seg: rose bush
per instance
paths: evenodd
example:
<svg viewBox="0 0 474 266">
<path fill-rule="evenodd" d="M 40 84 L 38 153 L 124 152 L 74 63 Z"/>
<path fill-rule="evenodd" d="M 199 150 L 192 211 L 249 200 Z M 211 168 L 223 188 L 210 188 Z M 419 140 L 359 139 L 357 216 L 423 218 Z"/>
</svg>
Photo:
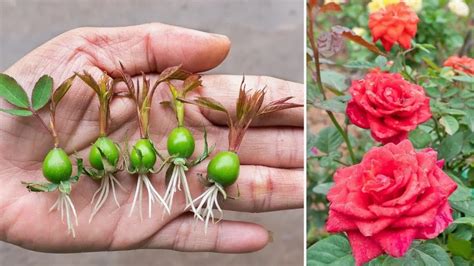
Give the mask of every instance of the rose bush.
<svg viewBox="0 0 474 266">
<path fill-rule="evenodd" d="M 363 79 L 353 81 L 349 91 L 352 97 L 347 106 L 346 112 L 351 122 L 356 125 L 362 128 L 371 130 L 372 137 L 376 140 L 385 143 L 393 142 L 397 143 L 408 137 L 408 133 L 416 128 L 418 124 L 425 122 L 431 117 L 429 99 L 426 95 L 422 87 L 407 81 L 398 73 L 387 73 L 377 70 L 373 70 Z"/>
<path fill-rule="evenodd" d="M 437 152 L 432 149 L 426 149 L 416 152 L 409 140 L 405 140 L 397 145 L 389 144 L 378 148 L 374 148 L 367 152 L 360 163 L 347 167 L 338 169 L 334 176 L 335 185 L 329 190 L 327 197 L 330 203 L 329 208 L 329 216 L 326 227 L 328 232 L 346 232 L 350 241 L 357 266 L 361 265 L 385 252 L 394 257 L 404 256 L 414 239 L 429 239 L 437 237 L 452 221 L 451 208 L 448 203 L 448 197 L 453 193 L 457 186 L 455 182 L 445 173 L 441 169 L 443 163 L 437 160 Z"/>
<path fill-rule="evenodd" d="M 307 174 L 307 265 L 375 266 L 398 265 L 470 265 L 474 258 L 474 78 L 472 60 L 474 56 L 474 36 L 468 26 L 474 22 L 451 11 L 447 1 L 425 0 L 416 16 L 413 3 L 418 1 L 390 0 L 371 0 L 368 7 L 356 1 L 345 1 L 340 5 L 334 4 L 318 6 L 318 1 L 308 1 L 308 107 Z"/>
</svg>

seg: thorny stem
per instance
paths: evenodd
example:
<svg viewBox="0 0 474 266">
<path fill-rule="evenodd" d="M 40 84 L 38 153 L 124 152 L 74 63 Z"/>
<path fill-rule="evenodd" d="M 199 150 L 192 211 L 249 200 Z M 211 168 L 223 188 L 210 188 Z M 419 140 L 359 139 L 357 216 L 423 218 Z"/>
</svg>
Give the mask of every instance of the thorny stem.
<svg viewBox="0 0 474 266">
<path fill-rule="evenodd" d="M 52 135 L 53 135 L 51 130 L 46 123 L 39 115 L 36 110 L 34 110 L 31 106 L 29 109 L 33 114 L 40 122 L 43 127 Z"/>
<path fill-rule="evenodd" d="M 107 104 L 101 104 L 99 106 L 99 136 L 102 137 L 106 136 L 107 134 L 107 125 L 108 115 L 107 117 L 108 111 L 108 106 L 103 106 Z"/>
<path fill-rule="evenodd" d="M 322 95 L 324 100 L 328 100 L 324 90 L 324 86 L 323 86 L 320 72 L 321 72 L 319 59 L 319 55 L 318 48 L 315 42 L 314 37 L 314 33 L 313 24 L 315 23 L 314 18 L 312 11 L 309 9 L 307 13 L 309 17 L 308 30 L 307 34 L 310 42 L 311 47 L 313 51 L 313 56 L 312 58 L 316 67 L 315 74 L 313 70 L 313 77 L 315 77 L 317 85 Z M 348 136 L 347 132 L 343 130 L 339 123 L 332 112 L 328 110 L 326 111 L 332 122 L 344 140 L 348 149 L 349 153 L 352 163 L 356 162 L 355 154 L 354 154 L 352 146 Z"/>
</svg>

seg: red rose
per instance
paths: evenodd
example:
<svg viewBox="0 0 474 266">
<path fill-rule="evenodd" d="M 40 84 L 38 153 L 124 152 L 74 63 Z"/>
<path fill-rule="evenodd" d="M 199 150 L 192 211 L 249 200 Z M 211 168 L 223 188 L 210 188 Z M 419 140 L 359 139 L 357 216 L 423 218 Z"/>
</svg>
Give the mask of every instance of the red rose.
<svg viewBox="0 0 474 266">
<path fill-rule="evenodd" d="M 437 160 L 437 153 L 432 149 L 426 149 L 416 152 L 410 141 L 406 140 L 398 144 L 391 143 L 384 146 L 371 149 L 359 164 L 339 169 L 334 176 L 335 185 L 331 188 L 327 196 L 330 203 L 329 215 L 326 226 L 328 232 L 346 232 L 350 242 L 357 266 L 361 265 L 384 253 L 394 257 L 400 257 L 404 255 L 414 239 L 431 239 L 437 237 L 452 221 L 451 209 L 448 203 L 448 197 L 458 186 L 441 169 Z"/>
<path fill-rule="evenodd" d="M 409 49 L 411 46 L 411 40 L 416 35 L 417 29 L 417 24 L 419 19 L 415 11 L 403 2 L 390 5 L 385 8 L 371 14 L 370 13 L 368 26 L 373 37 L 373 41 L 375 42 L 380 39 L 386 51 L 389 51 L 396 42 L 405 49 Z"/>
<path fill-rule="evenodd" d="M 387 143 L 392 142 L 397 143 L 407 138 L 408 132 L 415 129 L 419 123 L 420 124 L 428 120 L 431 116 L 429 98 L 426 96 L 422 87 L 408 82 L 398 73 L 387 73 L 375 70 L 367 74 L 364 79 L 353 81 L 349 90 L 352 96 L 347 107 L 346 112 L 351 122 L 357 126 L 370 130 L 374 139 L 383 143 Z"/>
<path fill-rule="evenodd" d="M 461 72 L 463 72 L 470 75 L 474 75 L 474 58 L 472 58 L 465 56 L 461 57 L 455 56 L 451 56 L 445 61 L 443 65 L 448 67 L 452 67 L 452 68 Z"/>
</svg>

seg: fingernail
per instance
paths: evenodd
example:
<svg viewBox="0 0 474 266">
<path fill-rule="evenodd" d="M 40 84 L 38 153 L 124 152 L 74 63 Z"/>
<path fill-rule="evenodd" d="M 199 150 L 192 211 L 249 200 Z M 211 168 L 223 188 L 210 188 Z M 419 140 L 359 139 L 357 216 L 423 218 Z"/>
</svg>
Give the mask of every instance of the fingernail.
<svg viewBox="0 0 474 266">
<path fill-rule="evenodd" d="M 273 243 L 274 241 L 274 236 L 273 238 L 274 233 L 272 231 L 268 230 L 267 230 L 268 234 L 268 243 Z"/>
</svg>

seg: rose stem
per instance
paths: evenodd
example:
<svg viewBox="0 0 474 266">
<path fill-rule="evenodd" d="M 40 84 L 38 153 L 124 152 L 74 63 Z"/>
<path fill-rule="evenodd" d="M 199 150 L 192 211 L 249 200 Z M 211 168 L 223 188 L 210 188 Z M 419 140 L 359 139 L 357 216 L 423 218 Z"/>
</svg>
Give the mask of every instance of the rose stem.
<svg viewBox="0 0 474 266">
<path fill-rule="evenodd" d="M 321 79 L 320 71 L 319 54 L 317 46 L 314 39 L 314 33 L 313 24 L 315 23 L 313 15 L 312 10 L 308 10 L 309 21 L 308 30 L 307 34 L 310 42 L 310 44 L 314 54 L 312 58 L 315 64 L 316 68 L 316 73 L 313 72 L 313 77 L 316 77 L 316 82 L 318 87 L 322 94 L 324 100 L 327 99 Z M 356 163 L 356 160 L 351 143 L 348 136 L 347 132 L 343 130 L 332 112 L 328 110 L 326 111 L 332 122 L 336 128 L 343 138 L 347 146 L 352 163 Z"/>
</svg>

